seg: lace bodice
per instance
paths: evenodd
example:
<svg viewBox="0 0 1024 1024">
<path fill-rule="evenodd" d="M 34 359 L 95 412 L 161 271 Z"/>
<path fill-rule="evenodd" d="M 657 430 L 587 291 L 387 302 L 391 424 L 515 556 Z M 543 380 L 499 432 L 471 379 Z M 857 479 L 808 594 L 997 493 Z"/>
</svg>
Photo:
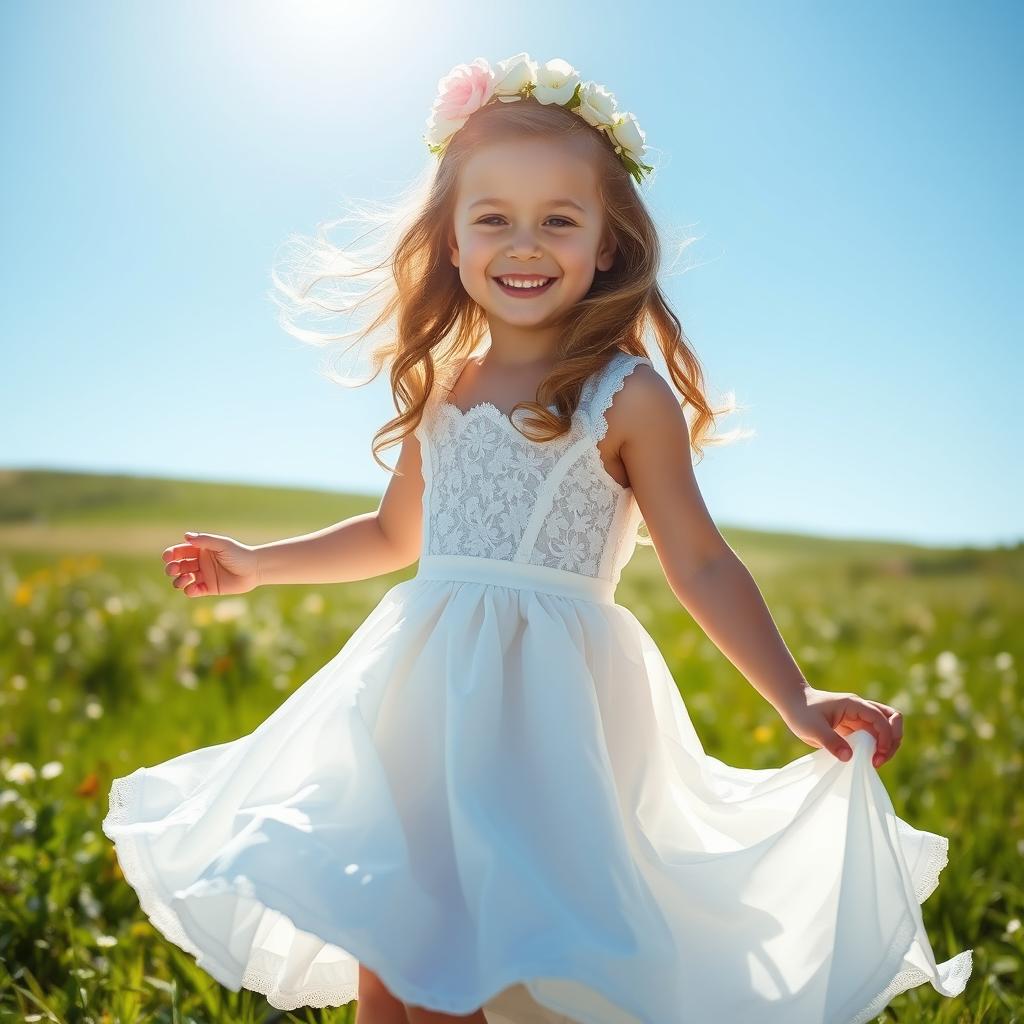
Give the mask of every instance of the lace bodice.
<svg viewBox="0 0 1024 1024">
<path fill-rule="evenodd" d="M 605 469 L 597 444 L 607 433 L 606 413 L 629 373 L 641 363 L 654 366 L 649 359 L 620 351 L 585 382 L 568 434 L 550 441 L 538 442 L 523 436 L 506 414 L 489 402 L 478 403 L 464 413 L 446 399 L 466 360 L 438 376 L 417 429 L 424 483 L 422 553 L 433 555 L 465 555 L 547 566 L 616 582 L 635 548 L 640 512 L 630 487 L 622 487 Z M 519 423 L 530 417 L 527 409 L 513 410 Z"/>
</svg>

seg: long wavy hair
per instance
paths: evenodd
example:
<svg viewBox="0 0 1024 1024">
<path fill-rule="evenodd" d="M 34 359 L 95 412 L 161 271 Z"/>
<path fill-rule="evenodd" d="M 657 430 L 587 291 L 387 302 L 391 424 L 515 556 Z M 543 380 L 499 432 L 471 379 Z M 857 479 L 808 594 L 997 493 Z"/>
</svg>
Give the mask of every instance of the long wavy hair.
<svg viewBox="0 0 1024 1024">
<path fill-rule="evenodd" d="M 725 444 L 741 435 L 711 436 L 718 417 L 737 408 L 730 392 L 724 405 L 713 408 L 706 397 L 703 369 L 658 283 L 663 251 L 658 231 L 637 187 L 606 135 L 569 110 L 528 97 L 515 102 L 487 104 L 471 114 L 449 142 L 440 160 L 432 155 L 418 179 L 392 204 L 355 204 L 355 214 L 319 226 L 315 240 L 292 235 L 293 253 L 281 273 L 273 271 L 271 296 L 278 308 L 280 326 L 296 338 L 319 346 L 352 339 L 347 351 L 369 338 L 382 338 L 369 354 L 373 372 L 362 383 L 369 383 L 387 366 L 397 414 L 376 432 L 370 451 L 385 470 L 396 471 L 381 461 L 377 451 L 399 443 L 418 426 L 437 377 L 476 352 L 488 330 L 485 310 L 466 292 L 447 249 L 460 171 L 467 158 L 482 145 L 521 136 L 575 142 L 596 165 L 606 227 L 617 243 L 613 267 L 596 273 L 591 289 L 566 315 L 555 366 L 537 390 L 537 401 L 517 403 L 530 411 L 523 434 L 536 442 L 549 440 L 567 433 L 585 381 L 618 350 L 650 357 L 644 338 L 650 332 L 664 359 L 669 378 L 681 396 L 690 431 L 691 448 L 700 461 L 705 444 Z M 337 247 L 327 239 L 325 228 L 357 222 L 382 233 L 380 248 Z M 298 319 L 309 314 L 317 321 L 356 313 L 365 307 L 369 310 L 369 324 L 333 335 L 303 327 Z M 354 378 L 331 369 L 328 378 L 348 386 Z"/>
</svg>

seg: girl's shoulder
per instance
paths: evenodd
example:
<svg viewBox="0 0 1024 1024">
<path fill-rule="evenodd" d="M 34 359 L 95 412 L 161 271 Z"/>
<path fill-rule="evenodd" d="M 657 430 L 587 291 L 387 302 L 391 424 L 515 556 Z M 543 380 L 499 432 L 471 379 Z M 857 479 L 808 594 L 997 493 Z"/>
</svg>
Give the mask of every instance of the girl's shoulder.
<svg viewBox="0 0 1024 1024">
<path fill-rule="evenodd" d="M 631 395 L 638 391 L 644 391 L 663 382 L 653 363 L 648 357 L 631 353 L 617 348 L 600 370 L 592 377 L 588 393 L 588 404 L 599 431 L 602 435 L 607 428 L 606 415 L 614 403 L 624 401 L 616 398 L 628 385 Z M 642 367 L 646 368 L 637 373 L 633 372 Z"/>
<path fill-rule="evenodd" d="M 645 355 L 638 355 L 617 347 L 597 375 L 601 383 L 612 382 L 619 384 L 632 374 L 635 369 L 640 366 L 647 366 L 652 374 L 659 375 L 651 359 Z"/>
<path fill-rule="evenodd" d="M 655 366 L 650 358 L 618 350 L 603 370 L 590 407 L 594 434 L 609 450 L 617 453 L 627 441 L 640 447 L 646 447 L 654 443 L 682 414 L 680 403 L 669 381 Z"/>
</svg>

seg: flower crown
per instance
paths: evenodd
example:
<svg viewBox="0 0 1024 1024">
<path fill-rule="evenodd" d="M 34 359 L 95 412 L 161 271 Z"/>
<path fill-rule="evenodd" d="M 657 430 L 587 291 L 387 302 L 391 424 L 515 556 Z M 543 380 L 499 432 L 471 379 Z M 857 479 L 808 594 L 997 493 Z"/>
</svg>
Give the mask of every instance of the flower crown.
<svg viewBox="0 0 1024 1024">
<path fill-rule="evenodd" d="M 567 61 L 556 58 L 539 67 L 525 52 L 500 62 L 494 70 L 484 58 L 477 58 L 470 64 L 458 64 L 438 82 L 438 93 L 427 121 L 427 133 L 422 136 L 430 151 L 441 157 L 454 134 L 477 109 L 493 101 L 514 102 L 530 96 L 544 104 L 555 103 L 571 111 L 608 136 L 621 160 L 638 183 L 655 168 L 642 162 L 645 151 L 645 135 L 632 113 L 618 111 L 614 96 L 602 86 L 592 81 L 581 82 L 579 75 Z"/>
</svg>

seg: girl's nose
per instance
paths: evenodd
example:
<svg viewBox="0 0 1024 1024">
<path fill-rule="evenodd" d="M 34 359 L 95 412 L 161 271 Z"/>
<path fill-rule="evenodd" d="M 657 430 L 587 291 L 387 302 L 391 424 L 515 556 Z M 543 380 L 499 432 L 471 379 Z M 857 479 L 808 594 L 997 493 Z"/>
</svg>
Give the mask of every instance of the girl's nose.
<svg viewBox="0 0 1024 1024">
<path fill-rule="evenodd" d="M 539 247 L 537 242 L 531 232 L 523 231 L 515 235 L 508 251 L 510 255 L 514 254 L 518 254 L 522 256 L 535 255 L 539 254 Z"/>
</svg>

